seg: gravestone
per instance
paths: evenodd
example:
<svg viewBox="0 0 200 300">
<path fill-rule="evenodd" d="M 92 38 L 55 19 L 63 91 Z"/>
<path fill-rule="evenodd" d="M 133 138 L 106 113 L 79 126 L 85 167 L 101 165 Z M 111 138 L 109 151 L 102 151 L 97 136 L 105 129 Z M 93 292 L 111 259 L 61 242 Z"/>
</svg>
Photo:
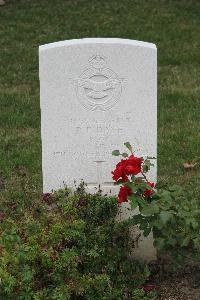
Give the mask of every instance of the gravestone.
<svg viewBox="0 0 200 300">
<path fill-rule="evenodd" d="M 117 193 L 117 187 L 113 186 L 111 172 L 119 159 L 111 155 L 112 150 L 116 149 L 123 150 L 123 143 L 129 141 L 133 146 L 137 156 L 156 156 L 157 148 L 157 105 L 156 100 L 157 86 L 156 45 L 149 43 L 131 40 L 111 38 L 88 38 L 87 39 L 63 41 L 40 46 L 39 51 L 39 65 L 41 112 L 42 154 L 43 182 L 43 192 L 50 192 L 66 185 L 74 187 L 74 179 L 78 183 L 83 179 L 91 192 L 97 191 L 99 185 L 104 192 Z M 156 165 L 148 176 L 151 181 L 156 182 Z M 149 238 L 152 250 L 152 238 Z M 151 257 L 155 256 L 154 252 Z"/>
</svg>

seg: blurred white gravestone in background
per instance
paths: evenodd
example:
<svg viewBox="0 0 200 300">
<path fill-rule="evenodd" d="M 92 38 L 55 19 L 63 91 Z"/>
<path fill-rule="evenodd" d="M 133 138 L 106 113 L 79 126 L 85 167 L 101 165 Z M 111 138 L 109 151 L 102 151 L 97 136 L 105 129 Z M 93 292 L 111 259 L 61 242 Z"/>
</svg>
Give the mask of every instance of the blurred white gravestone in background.
<svg viewBox="0 0 200 300">
<path fill-rule="evenodd" d="M 50 192 L 66 185 L 74 187 L 74 180 L 78 183 L 83 179 L 92 192 L 97 190 L 99 183 L 103 192 L 117 193 L 118 188 L 113 186 L 111 173 L 119 159 L 112 156 L 111 152 L 115 149 L 123 150 L 123 142 L 129 141 L 132 145 L 137 156 L 156 156 L 157 151 L 157 53 L 155 44 L 131 40 L 112 38 L 86 38 L 88 39 L 62 41 L 40 46 L 39 51 L 39 63 L 40 85 L 42 148 L 43 188 L 43 192 Z M 156 182 L 156 165 L 147 177 L 152 181 Z M 138 247 L 138 256 L 141 252 Z M 155 256 L 152 251 L 151 258 Z"/>
</svg>

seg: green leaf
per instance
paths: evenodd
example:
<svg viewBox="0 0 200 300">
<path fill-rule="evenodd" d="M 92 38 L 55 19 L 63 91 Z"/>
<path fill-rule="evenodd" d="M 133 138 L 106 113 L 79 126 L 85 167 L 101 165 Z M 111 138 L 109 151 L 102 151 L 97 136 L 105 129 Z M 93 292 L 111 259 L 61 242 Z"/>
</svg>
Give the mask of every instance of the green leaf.
<svg viewBox="0 0 200 300">
<path fill-rule="evenodd" d="M 172 198 L 171 193 L 169 191 L 165 190 L 161 193 L 161 198 L 162 200 L 167 202 L 171 202 Z"/>
<path fill-rule="evenodd" d="M 139 229 L 143 231 L 148 227 L 148 222 L 144 219 L 142 220 L 141 221 L 141 222 L 136 225 L 139 225 Z"/>
<path fill-rule="evenodd" d="M 124 152 L 123 154 L 122 152 L 122 156 L 125 158 L 128 157 L 128 154 Z"/>
<path fill-rule="evenodd" d="M 129 150 L 130 151 L 132 152 L 132 147 L 130 143 L 129 142 L 125 142 L 124 144 Z"/>
<path fill-rule="evenodd" d="M 142 167 L 144 173 L 148 172 L 150 170 L 151 166 L 154 166 L 154 163 L 153 165 L 149 159 L 146 159 L 143 164 Z"/>
<path fill-rule="evenodd" d="M 151 168 L 147 165 L 143 165 L 142 168 L 144 173 L 147 173 L 150 169 Z"/>
<path fill-rule="evenodd" d="M 156 219 L 153 223 L 153 226 L 160 230 L 163 228 L 163 223 L 161 221 L 157 220 Z"/>
<path fill-rule="evenodd" d="M 149 159 L 147 159 L 144 161 L 144 165 L 145 164 L 149 166 L 154 166 L 154 163 L 153 165 Z"/>
<path fill-rule="evenodd" d="M 142 208 L 141 213 L 142 215 L 149 216 L 159 213 L 159 208 L 157 204 L 153 201 L 152 203 L 148 204 Z"/>
<path fill-rule="evenodd" d="M 143 233 L 146 238 L 150 233 L 151 231 L 151 229 L 152 228 L 148 227 L 144 229 Z"/>
<path fill-rule="evenodd" d="M 132 219 L 131 220 L 131 224 L 137 225 L 142 223 L 143 222 L 143 218 L 145 218 L 140 214 L 136 215 L 133 215 Z"/>
<path fill-rule="evenodd" d="M 123 183 L 123 181 L 124 180 L 120 179 L 116 182 L 114 182 L 114 185 L 119 185 Z"/>
<path fill-rule="evenodd" d="M 123 183 L 124 186 L 128 186 L 130 189 L 131 187 L 131 189 L 133 193 L 137 193 L 140 188 L 140 185 L 136 185 L 134 182 L 128 181 L 127 182 L 123 182 Z"/>
<path fill-rule="evenodd" d="M 134 195 L 132 195 L 128 197 L 128 201 L 129 199 L 131 203 L 131 208 L 134 209 L 138 206 L 138 198 Z"/>
<path fill-rule="evenodd" d="M 136 209 L 138 205 L 136 202 L 131 201 L 130 204 L 132 209 Z"/>
<path fill-rule="evenodd" d="M 131 181 L 134 182 L 135 180 L 135 176 L 133 175 L 131 175 Z"/>
<path fill-rule="evenodd" d="M 172 216 L 173 215 L 169 212 L 167 211 L 161 211 L 160 214 L 160 218 L 163 223 L 164 224 L 165 224 L 169 221 Z"/>
<path fill-rule="evenodd" d="M 127 186 L 131 188 L 132 190 L 133 191 L 134 191 L 134 187 L 135 187 L 134 183 L 130 182 L 131 181 L 127 181 L 123 183 L 123 186 Z"/>
<path fill-rule="evenodd" d="M 120 155 L 120 151 L 118 150 L 113 150 L 112 153 L 113 156 L 119 156 Z"/>
<path fill-rule="evenodd" d="M 146 200 L 143 198 L 141 196 L 138 202 L 139 207 L 140 211 L 146 204 Z"/>
<path fill-rule="evenodd" d="M 140 188 L 145 188 L 149 190 L 153 190 L 153 188 L 144 181 L 143 181 L 139 184 Z"/>
</svg>

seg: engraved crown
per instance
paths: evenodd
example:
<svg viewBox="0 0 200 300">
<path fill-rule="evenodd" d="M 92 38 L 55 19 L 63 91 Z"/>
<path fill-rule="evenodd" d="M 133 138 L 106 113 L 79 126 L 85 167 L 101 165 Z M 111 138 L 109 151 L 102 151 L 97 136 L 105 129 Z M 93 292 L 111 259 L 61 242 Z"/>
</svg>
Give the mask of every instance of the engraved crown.
<svg viewBox="0 0 200 300">
<path fill-rule="evenodd" d="M 101 56 L 103 55 L 96 54 L 98 55 L 93 56 L 89 61 L 92 67 L 94 67 L 96 69 L 101 69 L 105 66 L 106 62 L 105 61 L 105 57 Z"/>
</svg>

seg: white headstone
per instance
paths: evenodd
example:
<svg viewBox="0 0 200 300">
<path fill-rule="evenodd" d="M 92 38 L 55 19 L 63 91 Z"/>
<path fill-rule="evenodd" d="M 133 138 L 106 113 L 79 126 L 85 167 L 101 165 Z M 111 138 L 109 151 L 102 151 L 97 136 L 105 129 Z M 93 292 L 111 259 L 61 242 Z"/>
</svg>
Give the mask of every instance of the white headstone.
<svg viewBox="0 0 200 300">
<path fill-rule="evenodd" d="M 43 188 L 45 193 L 60 188 L 63 183 L 74 186 L 74 179 L 78 183 L 82 179 L 90 186 L 96 186 L 100 183 L 103 187 L 112 186 L 111 172 L 119 158 L 114 158 L 110 153 L 115 149 L 122 149 L 124 142 L 129 141 L 133 146 L 137 155 L 143 155 L 156 156 L 157 140 L 157 112 L 156 93 L 157 89 L 156 48 L 154 44 L 124 39 L 98 39 L 69 40 L 40 46 L 39 52 L 40 62 L 40 86 L 41 108 L 42 152 L 43 176 Z M 156 167 L 150 177 L 154 182 L 156 178 Z"/>
<path fill-rule="evenodd" d="M 157 156 L 157 53 L 155 44 L 131 40 L 111 38 L 89 38 L 77 40 L 70 40 L 39 46 L 39 61 L 41 112 L 42 149 L 43 186 L 43 192 L 49 192 L 65 185 L 74 186 L 74 180 L 78 183 L 83 179 L 89 189 L 94 190 L 100 183 L 102 191 L 117 192 L 113 186 L 111 173 L 119 159 L 112 156 L 111 152 L 115 149 L 124 150 L 123 143 L 128 141 L 132 144 L 137 155 Z M 156 182 L 156 165 L 148 177 L 151 181 Z"/>
</svg>

